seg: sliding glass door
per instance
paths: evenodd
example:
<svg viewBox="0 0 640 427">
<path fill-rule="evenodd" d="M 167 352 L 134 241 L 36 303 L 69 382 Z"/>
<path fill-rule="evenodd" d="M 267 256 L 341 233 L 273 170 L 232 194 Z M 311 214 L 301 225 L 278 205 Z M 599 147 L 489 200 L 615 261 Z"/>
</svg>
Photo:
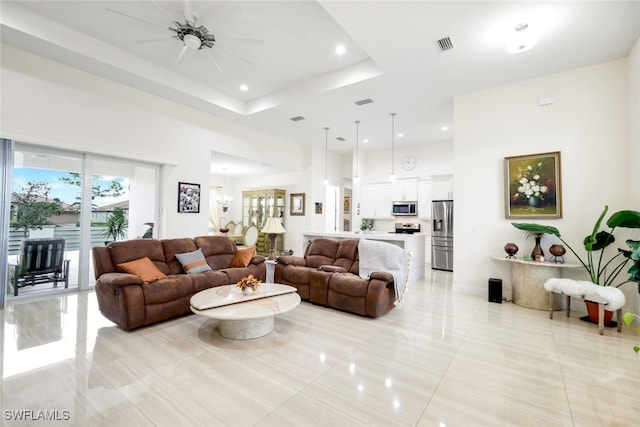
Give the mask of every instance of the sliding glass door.
<svg viewBox="0 0 640 427">
<path fill-rule="evenodd" d="M 8 252 L 8 275 L 5 288 L 8 299 L 64 290 L 66 286 L 71 289 L 87 289 L 95 283 L 90 248 L 104 245 L 110 241 L 155 236 L 154 231 L 158 216 L 157 192 L 159 167 L 155 165 L 87 154 L 68 152 L 24 144 L 16 144 L 13 154 L 11 200 L 9 213 Z M 68 275 L 59 283 L 32 279 L 35 275 L 26 270 L 25 256 L 30 256 L 29 248 L 34 241 L 64 241 L 64 258 L 68 263 Z M 39 249 L 36 265 L 48 264 L 53 252 Z"/>
</svg>

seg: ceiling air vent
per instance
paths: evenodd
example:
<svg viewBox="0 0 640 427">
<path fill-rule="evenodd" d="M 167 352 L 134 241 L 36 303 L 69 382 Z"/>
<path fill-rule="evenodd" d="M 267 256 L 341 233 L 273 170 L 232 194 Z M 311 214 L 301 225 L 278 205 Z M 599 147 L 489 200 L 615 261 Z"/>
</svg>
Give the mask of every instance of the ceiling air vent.
<svg viewBox="0 0 640 427">
<path fill-rule="evenodd" d="M 361 100 L 355 102 L 356 105 L 361 106 L 367 104 L 375 102 L 371 99 L 369 98 Z"/>
<path fill-rule="evenodd" d="M 436 42 L 440 50 L 440 51 L 444 52 L 450 50 L 452 50 L 454 47 L 453 43 L 450 37 L 447 36 L 438 40 L 436 40 Z"/>
<path fill-rule="evenodd" d="M 289 119 L 294 122 L 295 122 L 307 119 L 303 116 L 296 116 Z"/>
<path fill-rule="evenodd" d="M 336 141 L 337 140 L 341 142 L 345 141 L 347 140 L 343 137 L 336 137 Z"/>
</svg>

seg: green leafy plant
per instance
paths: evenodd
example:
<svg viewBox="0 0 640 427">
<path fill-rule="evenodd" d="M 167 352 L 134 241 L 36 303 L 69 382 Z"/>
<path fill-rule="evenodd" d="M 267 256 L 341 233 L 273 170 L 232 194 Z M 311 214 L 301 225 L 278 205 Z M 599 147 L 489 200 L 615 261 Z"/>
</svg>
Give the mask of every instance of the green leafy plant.
<svg viewBox="0 0 640 427">
<path fill-rule="evenodd" d="M 625 241 L 629 248 L 622 249 L 618 248 L 617 252 L 608 259 L 605 258 L 605 248 L 615 242 L 614 231 L 618 228 L 640 229 L 640 212 L 631 210 L 623 210 L 613 213 L 606 222 L 609 230 L 600 230 L 601 226 L 608 211 L 608 206 L 606 206 L 596 222 L 591 233 L 584 238 L 583 243 L 586 254 L 584 259 L 563 239 L 558 229 L 552 226 L 529 223 L 511 223 L 515 227 L 529 233 L 537 234 L 541 233 L 554 235 L 566 245 L 584 267 L 593 283 L 605 286 L 612 286 L 617 277 L 624 269 L 628 262 L 632 262 L 632 267 L 628 270 L 629 276 L 626 281 L 615 286 L 618 287 L 625 283 L 634 282 L 638 284 L 638 290 L 640 294 L 640 241 L 630 240 Z"/>
<path fill-rule="evenodd" d="M 56 199 L 52 200 L 48 197 L 52 187 L 44 181 L 30 181 L 23 186 L 20 193 L 14 191 L 12 204 L 15 211 L 15 217 L 11 224 L 18 229 L 22 229 L 25 237 L 27 236 L 29 229 L 42 229 L 43 225 L 51 224 L 50 218 L 55 215 L 60 215 L 62 212 L 62 205 L 60 201 Z"/>
<path fill-rule="evenodd" d="M 106 229 L 103 233 L 103 235 L 107 240 L 111 237 L 113 237 L 113 240 L 123 239 L 127 237 L 126 231 L 128 226 L 123 210 L 117 208 L 108 218 L 106 224 Z"/>
<path fill-rule="evenodd" d="M 373 229 L 373 220 L 367 219 L 362 219 L 362 221 L 360 227 L 361 230 L 364 231 Z"/>
<path fill-rule="evenodd" d="M 630 312 L 628 312 L 623 315 L 623 320 L 626 325 L 631 326 L 635 318 L 636 318 L 640 319 L 640 318 L 637 314 Z M 636 345 L 633 348 L 636 354 L 640 354 L 640 346 Z M 640 333 L 640 326 L 636 326 L 635 330 L 639 335 Z"/>
</svg>

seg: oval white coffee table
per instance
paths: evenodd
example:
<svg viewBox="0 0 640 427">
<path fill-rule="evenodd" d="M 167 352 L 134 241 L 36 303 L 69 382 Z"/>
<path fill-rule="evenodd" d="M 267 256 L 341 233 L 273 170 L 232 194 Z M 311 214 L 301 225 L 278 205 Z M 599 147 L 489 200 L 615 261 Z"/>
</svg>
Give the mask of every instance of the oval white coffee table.
<svg viewBox="0 0 640 427">
<path fill-rule="evenodd" d="M 208 289 L 195 294 L 190 300 L 192 313 L 219 320 L 219 334 L 230 339 L 253 339 L 269 334 L 274 328 L 275 315 L 289 311 L 298 306 L 301 300 L 294 287 L 286 285 L 270 283 L 262 283 L 258 290 L 245 295 L 234 285 L 229 285 Z"/>
</svg>

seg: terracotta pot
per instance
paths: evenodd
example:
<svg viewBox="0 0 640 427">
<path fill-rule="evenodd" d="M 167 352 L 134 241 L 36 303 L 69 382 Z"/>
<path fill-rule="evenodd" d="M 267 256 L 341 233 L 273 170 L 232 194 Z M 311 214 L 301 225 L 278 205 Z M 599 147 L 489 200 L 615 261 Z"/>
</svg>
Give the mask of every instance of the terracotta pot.
<svg viewBox="0 0 640 427">
<path fill-rule="evenodd" d="M 598 324 L 599 321 L 598 304 L 590 301 L 585 301 L 586 306 L 589 319 L 592 323 Z M 613 318 L 613 311 L 604 310 L 604 323 L 605 325 L 611 322 Z"/>
</svg>

